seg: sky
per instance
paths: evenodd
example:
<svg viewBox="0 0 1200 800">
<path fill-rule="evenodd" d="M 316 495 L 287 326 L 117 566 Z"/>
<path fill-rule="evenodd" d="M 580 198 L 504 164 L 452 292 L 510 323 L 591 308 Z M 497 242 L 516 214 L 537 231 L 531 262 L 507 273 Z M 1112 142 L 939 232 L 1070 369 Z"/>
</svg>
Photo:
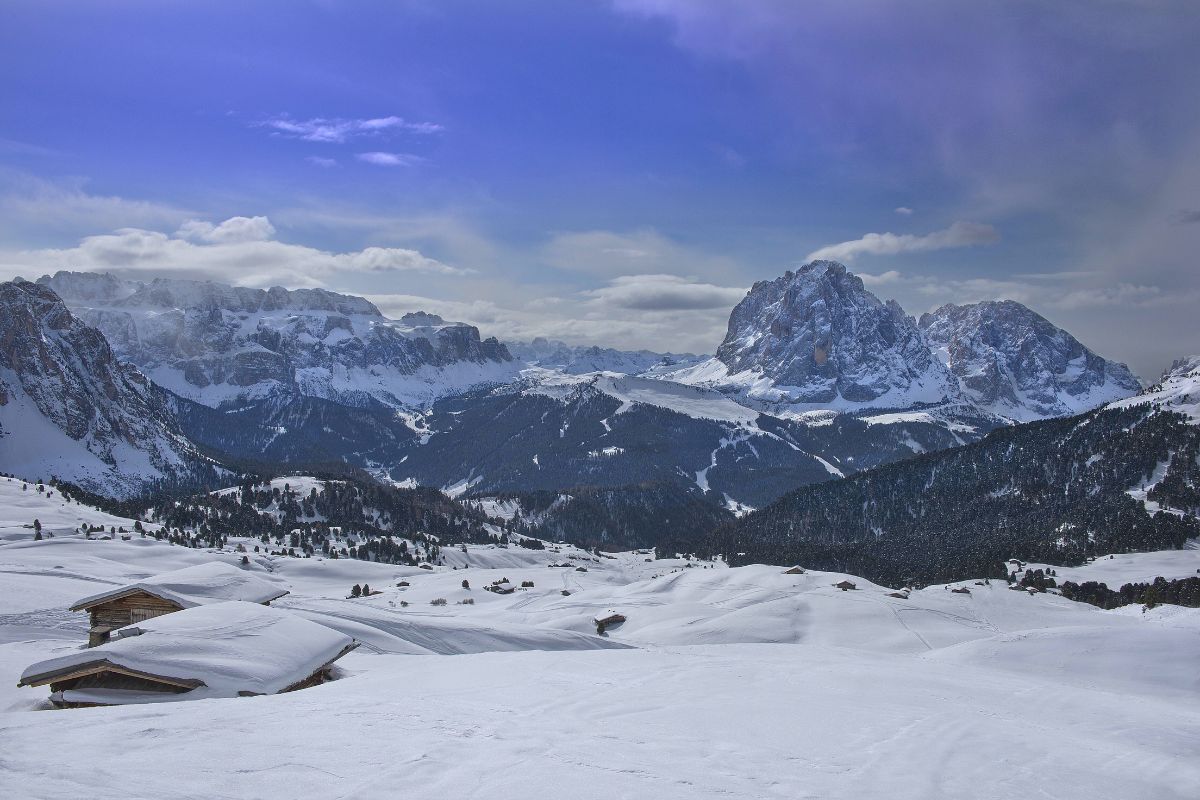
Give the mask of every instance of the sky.
<svg viewBox="0 0 1200 800">
<path fill-rule="evenodd" d="M 844 261 L 881 299 L 895 298 L 914 317 L 945 303 L 1007 298 L 1024 302 L 1098 351 L 1152 380 L 1175 358 L 1200 350 L 1200 47 L 1200 4 L 1170 0 L 927 1 L 899 0 L 625 0 L 510 2 L 295 0 L 187 3 L 170 0 L 2 0 L 0 15 L 0 277 L 35 277 L 61 268 L 109 271 L 128 277 L 176 276 L 259 286 L 318 286 L 368 296 L 390 317 L 421 308 L 513 341 L 543 335 L 573 343 L 711 353 L 724 335 L 729 312 L 751 285 L 819 257 Z"/>
</svg>

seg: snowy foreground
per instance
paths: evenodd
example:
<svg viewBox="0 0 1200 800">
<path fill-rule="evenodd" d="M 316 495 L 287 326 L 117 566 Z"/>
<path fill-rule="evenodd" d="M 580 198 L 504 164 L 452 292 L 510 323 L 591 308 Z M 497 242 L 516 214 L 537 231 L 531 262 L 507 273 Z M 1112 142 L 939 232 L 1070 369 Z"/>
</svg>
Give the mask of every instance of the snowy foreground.
<svg viewBox="0 0 1200 800">
<path fill-rule="evenodd" d="M 215 560 L 239 564 L 240 553 L 191 550 L 146 538 L 88 540 L 70 530 L 98 512 L 27 494 L 5 498 L 0 524 L 0 798 L 373 798 L 388 797 L 803 798 L 1200 797 L 1200 613 L 1180 608 L 1101 610 L 1062 599 L 965 582 L 969 595 L 934 586 L 903 599 L 854 576 L 758 566 L 737 569 L 629 552 L 601 558 L 565 545 L 543 551 L 480 546 L 445 551 L 448 565 L 432 571 L 344 560 L 290 559 L 251 554 L 248 571 L 291 592 L 272 605 L 359 638 L 364 645 L 338 663 L 340 680 L 283 695 L 48 712 L 46 689 L 15 688 L 19 673 L 33 661 L 74 653 L 85 639 L 85 616 L 65 611 L 72 601 L 148 575 Z M 1197 574 L 1200 550 L 1118 557 L 1072 571 L 1072 579 L 1139 580 L 1149 571 L 1171 578 Z M 612 610 L 628 618 L 599 637 L 593 619 Z M 504 595 L 482 590 L 500 578 L 535 586 Z M 380 594 L 349 600 L 350 585 L 367 582 Z M 54 537 L 33 542 L 30 511 Z M 831 585 L 849 576 L 858 589 L 841 592 Z"/>
</svg>

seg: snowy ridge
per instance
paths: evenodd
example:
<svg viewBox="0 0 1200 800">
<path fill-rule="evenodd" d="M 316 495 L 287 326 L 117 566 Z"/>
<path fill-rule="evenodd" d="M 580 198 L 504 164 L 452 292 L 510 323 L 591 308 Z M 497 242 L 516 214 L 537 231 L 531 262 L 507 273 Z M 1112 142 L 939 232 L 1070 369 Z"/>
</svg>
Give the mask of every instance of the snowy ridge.
<svg viewBox="0 0 1200 800">
<path fill-rule="evenodd" d="M 668 381 L 604 372 L 573 375 L 537 370 L 526 370 L 522 375 L 533 380 L 533 385 L 524 391 L 530 394 L 540 394 L 564 400 L 582 391 L 590 389 L 621 401 L 622 405 L 613 415 L 625 413 L 635 404 L 660 407 L 697 419 L 713 420 L 743 426 L 753 426 L 759 413 L 714 390 Z"/>
<path fill-rule="evenodd" d="M 571 346 L 559 341 L 552 341 L 539 337 L 528 343 L 507 343 L 508 348 L 515 358 L 534 366 L 570 374 L 580 374 L 598 372 L 612 372 L 631 375 L 652 375 L 681 368 L 701 360 L 705 357 L 689 354 L 659 353 L 646 350 L 632 351 L 623 351 L 595 346 Z"/>
<path fill-rule="evenodd" d="M 962 383 L 963 391 L 981 408 L 1017 422 L 1080 413 L 1141 391 L 1141 385 L 1125 365 L 1103 359 L 1066 332 L 1023 305 L 1009 300 L 962 306 L 947 305 L 921 317 L 919 325 L 936 351 Z"/>
<path fill-rule="evenodd" d="M 728 332 L 714 358 L 657 374 L 669 380 L 719 389 L 749 406 L 778 415 L 826 411 L 853 413 L 876 409 L 896 411 L 944 406 L 947 412 L 1014 422 L 1077 414 L 1140 391 L 1140 384 L 1124 365 L 1102 359 L 1066 332 L 1017 302 L 1007 301 L 943 307 L 914 323 L 894 301 L 882 302 L 840 263 L 817 260 L 774 280 L 758 282 L 731 314 Z"/>
<path fill-rule="evenodd" d="M 518 367 L 505 347 L 493 338 L 481 340 L 477 328 L 423 313 L 407 314 L 399 320 L 388 320 L 366 299 L 315 289 L 287 290 L 280 287 L 264 290 L 185 280 L 124 281 L 102 274 L 59 272 L 38 282 L 55 290 L 82 319 L 101 330 L 121 357 L 143 368 L 156 383 L 187 399 L 212 407 L 292 393 L 360 407 L 373 400 L 395 407 L 421 406 L 443 396 L 512 379 Z"/>
<path fill-rule="evenodd" d="M 902 408 L 957 399 L 957 382 L 935 358 L 917 326 L 894 302 L 884 303 L 866 290 L 861 280 L 836 262 L 815 261 L 772 281 L 759 281 L 731 313 L 727 335 L 711 361 L 669 374 L 670 379 L 722 388 L 756 400 L 802 410 L 822 408 L 849 410 L 868 408 Z"/>
<path fill-rule="evenodd" d="M 1185 415 L 1195 424 L 1200 424 L 1200 355 L 1192 355 L 1178 360 L 1167 369 L 1158 383 L 1135 396 L 1109 404 L 1109 408 L 1127 408 L 1146 403 Z"/>
<path fill-rule="evenodd" d="M 156 479 L 187 474 L 203 461 L 181 432 L 159 393 L 137 369 L 118 361 L 102 334 L 75 318 L 51 289 L 24 281 L 0 284 L 0 442 L 0 470 L 32 479 L 58 477 L 110 495 L 129 495 Z"/>
</svg>

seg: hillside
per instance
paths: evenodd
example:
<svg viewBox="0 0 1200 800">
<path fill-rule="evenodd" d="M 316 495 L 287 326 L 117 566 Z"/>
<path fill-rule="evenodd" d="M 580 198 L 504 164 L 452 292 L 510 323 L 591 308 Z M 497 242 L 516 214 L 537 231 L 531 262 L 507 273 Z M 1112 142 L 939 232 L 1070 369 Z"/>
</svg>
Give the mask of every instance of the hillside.
<svg viewBox="0 0 1200 800">
<path fill-rule="evenodd" d="M 800 563 L 855 572 L 887 582 L 931 582 L 978 574 L 1007 575 L 1000 562 L 1007 557 L 1074 565 L 1097 553 L 1176 549 L 1199 535 L 1196 458 L 1200 452 L 1200 430 L 1185 415 L 1169 409 L 1155 410 L 1148 401 L 1080 416 L 1000 429 L 979 442 L 802 489 L 715 533 L 709 544 L 714 551 L 728 554 L 732 563 Z"/>
</svg>

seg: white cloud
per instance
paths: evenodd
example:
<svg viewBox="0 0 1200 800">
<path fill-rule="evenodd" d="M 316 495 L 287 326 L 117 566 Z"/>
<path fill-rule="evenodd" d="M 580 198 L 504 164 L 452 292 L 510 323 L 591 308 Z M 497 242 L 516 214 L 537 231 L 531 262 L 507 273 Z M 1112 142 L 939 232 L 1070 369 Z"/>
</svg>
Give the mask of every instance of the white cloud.
<svg viewBox="0 0 1200 800">
<path fill-rule="evenodd" d="M 712 284 L 695 282 L 687 278 L 665 274 L 619 276 L 604 287 L 582 292 L 592 303 L 625 309 L 663 311 L 722 309 L 727 311 L 740 301 L 746 292 L 745 288 L 716 286 Z"/>
<path fill-rule="evenodd" d="M 407 273 L 450 276 L 468 275 L 472 271 L 453 267 L 409 248 L 375 247 L 340 253 L 273 240 L 275 229 L 266 217 L 236 217 L 217 223 L 190 219 L 173 235 L 141 228 L 122 228 L 111 233 L 85 237 L 76 247 L 0 253 L 0 269 L 10 275 L 54 271 L 60 269 L 110 271 L 123 275 L 148 277 L 162 275 L 216 280 L 244 286 L 327 286 L 330 281 L 377 273 Z"/>
<path fill-rule="evenodd" d="M 426 135 L 441 132 L 444 127 L 432 122 L 410 122 L 398 116 L 353 119 L 339 118 L 313 118 L 305 120 L 296 120 L 286 116 L 281 116 L 258 123 L 258 127 L 266 127 L 277 135 L 320 143 L 343 143 L 351 139 L 380 135 L 389 132 L 403 132 Z"/>
<path fill-rule="evenodd" d="M 276 232 L 275 228 L 265 216 L 246 217 L 237 215 L 218 224 L 200 220 L 187 220 L 174 235 L 179 238 L 208 243 L 229 243 L 271 240 Z"/>
<path fill-rule="evenodd" d="M 910 216 L 915 212 L 912 208 L 904 206 L 899 206 L 894 209 L 894 213 L 904 216 Z"/>
<path fill-rule="evenodd" d="M 385 152 L 376 152 L 357 153 L 357 158 L 364 162 L 381 166 L 396 167 L 394 166 L 408 167 L 424 163 L 425 159 L 414 154 Z"/>
<path fill-rule="evenodd" d="M 809 254 L 805 261 L 821 259 L 844 261 L 852 261 L 861 254 L 877 255 L 892 255 L 910 252 L 925 252 L 953 248 L 992 244 L 999 240 L 999 235 L 991 225 L 960 221 L 944 229 L 923 235 L 884 233 L 868 233 L 860 238 L 823 247 Z"/>
</svg>

